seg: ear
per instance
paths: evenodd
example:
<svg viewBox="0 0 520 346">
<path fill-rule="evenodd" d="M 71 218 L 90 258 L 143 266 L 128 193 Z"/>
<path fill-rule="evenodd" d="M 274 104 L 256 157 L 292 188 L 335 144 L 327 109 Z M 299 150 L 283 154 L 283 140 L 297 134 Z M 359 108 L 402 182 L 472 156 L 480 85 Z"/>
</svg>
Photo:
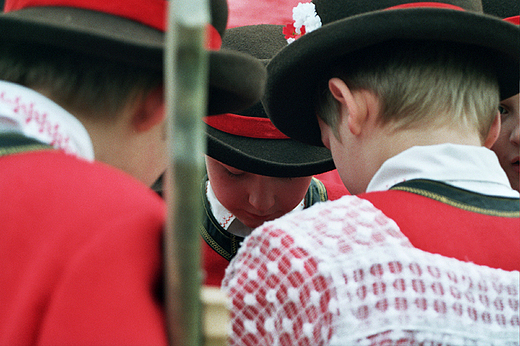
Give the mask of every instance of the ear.
<svg viewBox="0 0 520 346">
<path fill-rule="evenodd" d="M 489 149 L 491 148 L 498 138 L 500 133 L 501 127 L 500 113 L 497 110 L 497 113 L 486 138 L 484 142 L 484 147 L 488 148 Z"/>
<path fill-rule="evenodd" d="M 141 102 L 135 109 L 132 119 L 132 127 L 138 132 L 144 132 L 161 123 L 166 117 L 165 111 L 164 88 L 162 85 L 156 87 L 143 97 Z"/>
<path fill-rule="evenodd" d="M 334 97 L 340 104 L 341 108 L 340 112 L 342 117 L 347 116 L 347 122 L 350 132 L 355 135 L 359 135 L 363 124 L 366 119 L 366 112 L 362 110 L 367 108 L 357 102 L 361 100 L 355 98 L 351 90 L 341 78 L 333 78 L 329 80 L 329 89 Z"/>
</svg>

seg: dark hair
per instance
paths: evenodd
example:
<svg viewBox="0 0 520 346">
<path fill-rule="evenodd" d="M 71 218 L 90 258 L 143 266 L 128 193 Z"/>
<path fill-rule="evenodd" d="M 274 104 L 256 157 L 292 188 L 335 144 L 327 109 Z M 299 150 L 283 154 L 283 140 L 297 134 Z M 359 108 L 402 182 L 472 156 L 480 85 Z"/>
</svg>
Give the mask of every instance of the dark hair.
<svg viewBox="0 0 520 346">
<path fill-rule="evenodd" d="M 115 117 L 129 99 L 149 90 L 162 83 L 162 73 L 154 70 L 148 70 L 93 56 L 89 56 L 72 51 L 48 46 L 18 43 L 3 43 L 0 47 L 0 79 L 22 85 L 35 90 L 40 91 L 60 105 L 72 112 L 79 111 L 98 116 L 109 117 Z"/>
<path fill-rule="evenodd" d="M 424 41 L 393 41 L 367 48 L 354 57 L 345 57 L 337 62 L 329 78 L 338 77 L 345 81 L 351 90 L 367 90 L 373 92 L 381 101 L 380 120 L 383 123 L 393 122 L 397 128 L 403 128 L 417 126 L 422 123 L 430 125 L 455 124 L 462 128 L 478 128 L 481 139 L 485 138 L 494 119 L 499 101 L 499 89 L 493 66 L 485 57 L 472 47 L 448 43 Z M 328 87 L 322 86 L 317 114 L 334 129 L 339 120 L 336 113 L 337 102 L 330 94 Z"/>
</svg>

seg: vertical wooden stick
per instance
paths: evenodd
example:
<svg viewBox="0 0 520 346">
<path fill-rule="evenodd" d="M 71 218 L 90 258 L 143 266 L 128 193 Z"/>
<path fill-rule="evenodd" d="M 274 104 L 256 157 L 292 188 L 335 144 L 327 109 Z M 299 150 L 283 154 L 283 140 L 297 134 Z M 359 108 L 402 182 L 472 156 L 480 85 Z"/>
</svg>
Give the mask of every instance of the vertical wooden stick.
<svg viewBox="0 0 520 346">
<path fill-rule="evenodd" d="M 165 93 L 167 114 L 170 122 L 169 129 L 171 166 L 165 180 L 165 197 L 168 204 L 168 221 L 165 233 L 165 289 L 169 342 L 173 346 L 202 345 L 201 307 L 200 294 L 201 290 L 200 239 L 197 228 L 200 224 L 202 216 L 200 189 L 203 176 L 203 155 L 205 151 L 205 138 L 202 119 L 207 109 L 207 96 L 208 54 L 204 47 L 206 25 L 209 21 L 209 7 L 208 0 L 170 0 L 169 5 L 165 55 Z"/>
</svg>

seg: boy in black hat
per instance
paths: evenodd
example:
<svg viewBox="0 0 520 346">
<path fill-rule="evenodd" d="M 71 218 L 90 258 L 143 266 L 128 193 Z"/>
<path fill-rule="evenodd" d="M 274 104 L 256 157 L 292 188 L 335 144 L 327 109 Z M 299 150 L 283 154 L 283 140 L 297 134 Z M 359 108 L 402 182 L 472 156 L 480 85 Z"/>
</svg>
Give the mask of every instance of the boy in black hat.
<svg viewBox="0 0 520 346">
<path fill-rule="evenodd" d="M 163 87 L 163 47 L 167 1 L 41 0 L 30 1 L 8 0 L 0 19 L 0 189 L 2 230 L 0 244 L 0 345 L 167 345 L 167 340 L 160 291 L 162 234 L 165 218 L 165 205 L 149 187 L 167 165 Z M 247 108 L 259 100 L 265 80 L 265 67 L 253 58 L 236 52 L 216 50 L 210 52 L 210 85 L 208 114 Z M 213 43 L 218 42 L 227 22 L 227 5 L 225 1 L 213 1 Z"/>
<path fill-rule="evenodd" d="M 520 101 L 520 94 L 517 94 L 507 99 L 502 100 L 500 105 L 501 119 L 501 129 L 500 134 L 497 140 L 491 148 L 496 153 L 502 167 L 506 173 L 513 189 L 520 191 L 520 178 L 519 174 L 520 168 L 520 109 L 519 105 Z M 520 25 L 520 2 L 517 1 L 483 0 L 483 7 L 484 13 L 494 15 L 516 25 Z"/>
<path fill-rule="evenodd" d="M 506 173 L 513 189 L 520 191 L 520 175 L 519 177 L 520 166 L 520 93 L 501 101 L 500 105 L 501 121 L 501 130 L 497 140 L 491 148 L 497 156 L 502 167 Z"/>
<path fill-rule="evenodd" d="M 326 181 L 322 182 L 311 176 L 334 169 L 331 154 L 327 149 L 304 144 L 289 138 L 276 129 L 267 116 L 261 102 L 243 111 L 212 116 L 205 118 L 208 147 L 206 159 L 208 178 L 205 182 L 203 199 L 205 216 L 204 224 L 200 229 L 203 239 L 203 267 L 205 274 L 205 284 L 220 286 L 225 269 L 237 251 L 245 237 L 255 228 L 290 212 L 301 210 L 321 201 L 336 199 L 348 193 L 344 186 Z M 267 64 L 271 57 L 287 44 L 280 25 L 253 25 L 227 29 L 223 42 L 223 47 L 251 54 Z"/>
<path fill-rule="evenodd" d="M 519 171 L 520 159 L 520 105 L 520 94 L 516 94 L 516 95 L 502 101 L 500 105 L 501 119 L 501 129 L 500 134 L 497 140 L 491 148 L 496 154 L 501 164 L 509 179 L 511 185 L 513 189 L 520 191 Z"/>
<path fill-rule="evenodd" d="M 518 344 L 518 305 L 520 254 L 520 205 L 517 191 L 512 190 L 491 147 L 499 134 L 498 102 L 518 93 L 520 46 L 520 28 L 482 13 L 480 1 L 455 1 L 416 3 L 410 1 L 318 0 L 314 4 L 324 26 L 299 38 L 277 54 L 269 63 L 265 105 L 273 124 L 289 137 L 330 149 L 340 176 L 351 193 L 359 194 L 319 204 L 297 214 L 288 215 L 259 227 L 247 238 L 226 272 L 223 285 L 233 301 L 231 345 L 307 345 Z"/>
</svg>

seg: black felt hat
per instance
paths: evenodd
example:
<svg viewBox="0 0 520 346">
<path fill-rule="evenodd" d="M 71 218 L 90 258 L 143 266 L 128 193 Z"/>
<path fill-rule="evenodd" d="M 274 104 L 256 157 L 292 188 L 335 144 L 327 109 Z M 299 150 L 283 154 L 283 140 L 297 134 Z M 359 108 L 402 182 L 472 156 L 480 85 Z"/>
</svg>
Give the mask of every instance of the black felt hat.
<svg viewBox="0 0 520 346">
<path fill-rule="evenodd" d="M 262 104 L 258 102 L 254 107 L 232 114 L 223 114 L 206 118 L 207 128 L 208 156 L 233 167 L 249 172 L 262 175 L 278 177 L 297 177 L 308 176 L 328 171 L 334 169 L 334 164 L 329 150 L 301 143 L 285 136 L 275 128 L 267 116 Z M 222 46 L 251 54 L 267 64 L 271 58 L 281 49 L 287 45 L 280 25 L 269 25 L 255 25 L 232 28 L 227 30 Z"/>
<path fill-rule="evenodd" d="M 398 0 L 315 0 L 316 11 L 323 23 L 322 27 L 304 35 L 278 53 L 268 65 L 268 79 L 264 101 L 269 116 L 278 129 L 290 137 L 312 145 L 323 146 L 314 107 L 316 85 L 324 76 L 331 62 L 341 57 L 352 55 L 365 48 L 394 40 L 423 40 L 449 42 L 457 44 L 474 46 L 492 61 L 496 70 L 502 99 L 515 95 L 519 90 L 520 30 L 516 26 L 482 13 L 482 6 L 480 0 L 447 0 L 440 2 L 417 3 L 412 1 Z"/>
<path fill-rule="evenodd" d="M 502 19 L 508 18 L 520 15 L 520 1 L 516 0 L 482 0 L 482 5 L 484 13 L 496 16 Z"/>
<path fill-rule="evenodd" d="M 168 0 L 5 0 L 5 13 L 0 14 L 0 49 L 3 42 L 17 42 L 29 45 L 36 44 L 66 49 L 87 55 L 100 57 L 140 67 L 159 71 L 163 70 L 164 43 Z M 208 113 L 214 114 L 247 108 L 257 102 L 262 95 L 266 77 L 265 67 L 254 58 L 245 54 L 223 49 L 210 51 L 209 84 L 209 96 Z M 228 17 L 228 8 L 226 0 L 211 0 L 211 20 L 213 36 L 218 41 L 225 31 Z"/>
</svg>

